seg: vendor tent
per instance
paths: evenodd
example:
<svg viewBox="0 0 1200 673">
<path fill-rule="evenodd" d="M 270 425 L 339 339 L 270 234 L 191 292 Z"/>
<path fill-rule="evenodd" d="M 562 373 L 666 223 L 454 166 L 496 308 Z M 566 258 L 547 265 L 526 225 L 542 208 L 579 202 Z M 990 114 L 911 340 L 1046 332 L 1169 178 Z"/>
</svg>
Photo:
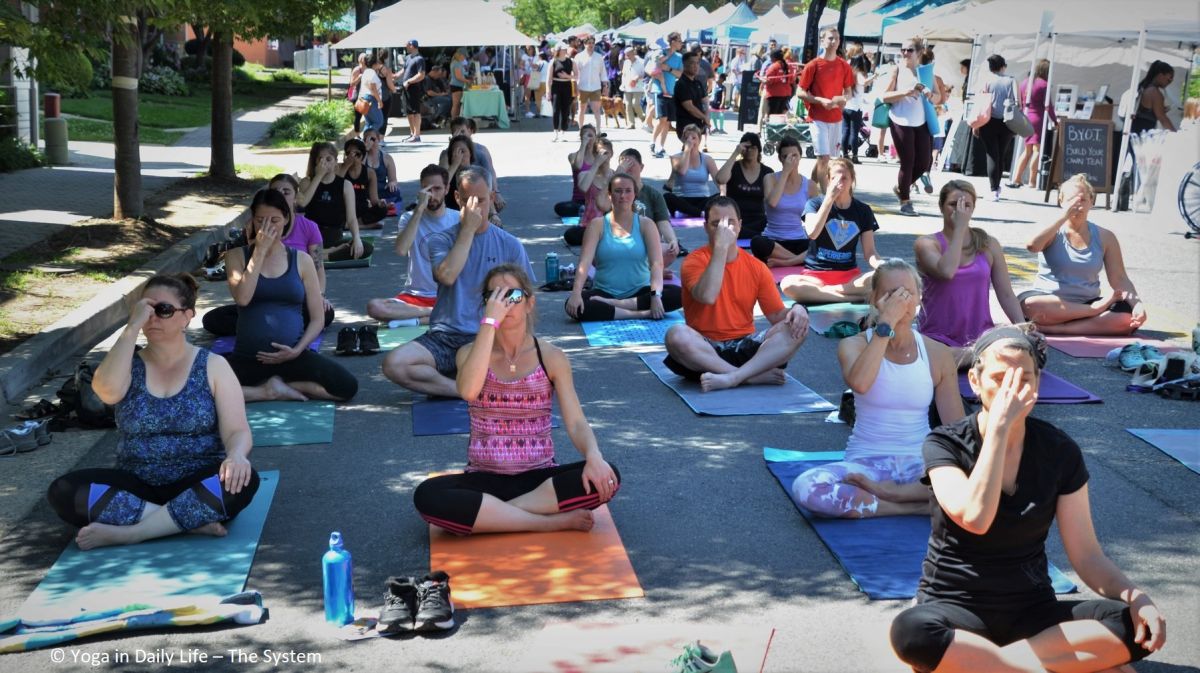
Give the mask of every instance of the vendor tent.
<svg viewBox="0 0 1200 673">
<path fill-rule="evenodd" d="M 565 39 L 569 37 L 579 37 L 596 34 L 598 31 L 591 23 L 587 23 L 569 28 L 552 36 L 556 39 Z"/>
<path fill-rule="evenodd" d="M 371 22 L 333 46 L 334 49 L 397 48 L 404 46 L 409 39 L 417 39 L 422 47 L 501 45 L 534 45 L 534 40 L 516 30 L 514 18 L 502 9 L 500 3 L 483 0 L 405 0 L 373 14 Z M 448 21 L 447 17 L 470 17 L 469 21 Z"/>
<path fill-rule="evenodd" d="M 749 6 L 744 3 L 739 3 L 719 25 L 722 26 L 745 26 L 754 22 L 758 17 Z"/>
<path fill-rule="evenodd" d="M 954 1 L 955 0 L 885 0 L 881 2 L 874 0 L 868 0 L 853 6 L 848 15 L 844 31 L 845 36 L 863 37 L 870 38 L 882 35 L 885 28 L 893 24 L 908 20 L 929 10 Z"/>
</svg>

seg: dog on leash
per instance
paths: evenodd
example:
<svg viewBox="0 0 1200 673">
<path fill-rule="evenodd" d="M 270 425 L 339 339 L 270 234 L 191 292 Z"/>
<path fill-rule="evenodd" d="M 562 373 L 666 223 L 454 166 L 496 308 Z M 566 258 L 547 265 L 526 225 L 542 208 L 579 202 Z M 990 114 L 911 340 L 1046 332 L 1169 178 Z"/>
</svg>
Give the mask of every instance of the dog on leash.
<svg viewBox="0 0 1200 673">
<path fill-rule="evenodd" d="M 625 116 L 626 109 L 623 97 L 619 96 L 613 97 L 601 97 L 601 105 L 605 119 L 613 119 L 617 128 L 622 128 L 622 120 Z"/>
</svg>

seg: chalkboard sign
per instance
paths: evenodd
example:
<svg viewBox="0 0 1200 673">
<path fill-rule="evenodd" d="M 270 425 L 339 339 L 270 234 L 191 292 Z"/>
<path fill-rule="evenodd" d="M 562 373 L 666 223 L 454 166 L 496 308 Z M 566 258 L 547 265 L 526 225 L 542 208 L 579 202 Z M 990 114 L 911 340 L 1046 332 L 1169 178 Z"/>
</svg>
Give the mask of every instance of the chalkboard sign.
<svg viewBox="0 0 1200 673">
<path fill-rule="evenodd" d="M 1113 128 L 1112 120 L 1063 119 L 1057 135 L 1060 152 L 1054 183 L 1059 184 L 1064 179 L 1079 173 L 1085 173 L 1097 193 L 1110 193 L 1112 188 L 1111 179 L 1111 169 L 1113 158 L 1112 132 Z"/>
<path fill-rule="evenodd" d="M 743 71 L 740 86 L 740 102 L 738 114 L 738 131 L 743 131 L 746 124 L 759 124 L 758 114 L 760 105 L 759 83 L 754 79 L 756 71 Z"/>
</svg>

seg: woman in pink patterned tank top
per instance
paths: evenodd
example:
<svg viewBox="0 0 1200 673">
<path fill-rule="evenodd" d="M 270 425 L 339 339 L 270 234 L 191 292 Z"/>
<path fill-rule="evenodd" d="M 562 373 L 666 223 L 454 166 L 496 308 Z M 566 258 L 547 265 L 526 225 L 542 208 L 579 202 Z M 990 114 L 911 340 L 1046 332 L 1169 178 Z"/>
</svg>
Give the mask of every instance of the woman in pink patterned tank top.
<svg viewBox="0 0 1200 673">
<path fill-rule="evenodd" d="M 476 340 L 458 351 L 458 391 L 469 404 L 471 428 L 466 472 L 432 478 L 420 483 L 414 494 L 414 504 L 424 520 L 455 534 L 579 529 L 590 530 L 593 524 L 592 510 L 609 501 L 620 487 L 620 473 L 604 459 L 574 389 L 570 364 L 562 350 L 535 338 L 531 324 L 536 308 L 532 283 L 522 268 L 506 263 L 491 270 L 485 279 L 483 296 L 485 311 Z M 585 460 L 561 466 L 555 463 L 551 427 L 551 407 L 557 397 L 566 431 Z"/>
</svg>

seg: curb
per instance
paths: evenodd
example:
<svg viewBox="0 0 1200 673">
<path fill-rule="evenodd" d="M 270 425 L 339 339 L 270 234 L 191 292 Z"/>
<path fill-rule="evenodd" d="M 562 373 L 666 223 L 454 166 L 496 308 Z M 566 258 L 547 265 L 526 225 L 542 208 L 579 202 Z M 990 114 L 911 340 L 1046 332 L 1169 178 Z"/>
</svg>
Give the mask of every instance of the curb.
<svg viewBox="0 0 1200 673">
<path fill-rule="evenodd" d="M 249 220 L 251 210 L 247 207 L 224 223 L 212 225 L 169 248 L 129 275 L 106 288 L 73 311 L 0 358 L 0 393 L 10 405 L 20 403 L 25 392 L 40 382 L 59 365 L 72 357 L 81 349 L 90 348 L 110 334 L 128 319 L 129 306 L 150 278 L 159 273 L 175 273 L 191 271 L 200 264 L 209 245 L 223 240 L 229 227 L 243 227 Z"/>
</svg>

